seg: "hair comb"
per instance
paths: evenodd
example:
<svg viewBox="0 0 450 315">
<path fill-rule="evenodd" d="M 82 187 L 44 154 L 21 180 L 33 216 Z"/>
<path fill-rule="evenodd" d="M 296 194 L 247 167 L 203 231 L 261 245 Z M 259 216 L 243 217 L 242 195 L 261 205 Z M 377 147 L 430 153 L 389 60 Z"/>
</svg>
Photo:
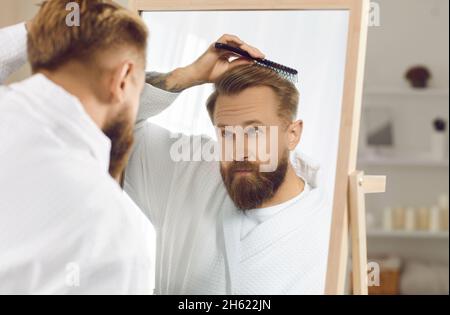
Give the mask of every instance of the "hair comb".
<svg viewBox="0 0 450 315">
<path fill-rule="evenodd" d="M 241 56 L 255 61 L 257 65 L 268 68 L 278 73 L 282 77 L 294 83 L 298 83 L 298 71 L 294 69 L 277 63 L 266 59 L 256 58 L 252 57 L 248 52 L 239 48 L 222 43 L 216 42 L 215 44 L 215 48 L 230 51 L 236 54 Z"/>
</svg>

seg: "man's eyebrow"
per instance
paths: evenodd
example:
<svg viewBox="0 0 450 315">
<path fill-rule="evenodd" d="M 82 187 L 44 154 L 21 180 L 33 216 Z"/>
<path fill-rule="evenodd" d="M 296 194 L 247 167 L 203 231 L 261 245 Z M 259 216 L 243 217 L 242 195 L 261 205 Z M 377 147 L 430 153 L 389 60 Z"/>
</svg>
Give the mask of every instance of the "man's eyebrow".
<svg viewBox="0 0 450 315">
<path fill-rule="evenodd" d="M 264 125 L 264 123 L 259 120 L 250 120 L 245 122 L 244 123 L 243 125 L 245 126 L 254 125 Z"/>
<path fill-rule="evenodd" d="M 242 124 L 243 126 L 256 125 L 264 125 L 264 123 L 259 120 L 250 120 L 246 121 Z M 224 128 L 229 126 L 231 125 L 223 124 L 218 124 L 217 127 L 220 128 Z M 230 126 L 233 127 L 235 126 Z"/>
</svg>

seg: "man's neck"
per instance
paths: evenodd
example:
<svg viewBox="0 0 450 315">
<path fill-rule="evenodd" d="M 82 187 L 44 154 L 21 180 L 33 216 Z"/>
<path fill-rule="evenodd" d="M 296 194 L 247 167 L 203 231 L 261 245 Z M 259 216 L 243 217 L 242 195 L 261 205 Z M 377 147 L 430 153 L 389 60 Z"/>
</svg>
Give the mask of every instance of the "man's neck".
<svg viewBox="0 0 450 315">
<path fill-rule="evenodd" d="M 40 73 L 46 76 L 51 81 L 62 88 L 67 92 L 78 99 L 88 115 L 89 115 L 95 124 L 102 130 L 105 124 L 106 113 L 105 108 L 99 105 L 89 86 L 90 79 L 81 79 L 86 76 L 75 66 L 68 65 L 62 69 L 55 71 L 41 71 Z"/>
<path fill-rule="evenodd" d="M 281 204 L 294 198 L 303 192 L 305 187 L 305 183 L 296 173 L 291 163 L 289 162 L 287 170 L 285 179 L 274 196 L 269 200 L 263 203 L 260 208 L 265 208 Z"/>
</svg>

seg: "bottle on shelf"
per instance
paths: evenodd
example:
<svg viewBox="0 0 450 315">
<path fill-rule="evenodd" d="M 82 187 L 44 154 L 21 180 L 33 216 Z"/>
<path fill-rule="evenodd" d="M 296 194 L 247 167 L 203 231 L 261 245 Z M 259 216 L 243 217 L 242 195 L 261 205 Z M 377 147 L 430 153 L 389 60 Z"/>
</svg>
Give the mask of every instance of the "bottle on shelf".
<svg viewBox="0 0 450 315">
<path fill-rule="evenodd" d="M 440 210 L 440 230 L 443 231 L 449 231 L 449 196 L 446 194 L 442 194 L 439 198 L 438 206 Z"/>
</svg>

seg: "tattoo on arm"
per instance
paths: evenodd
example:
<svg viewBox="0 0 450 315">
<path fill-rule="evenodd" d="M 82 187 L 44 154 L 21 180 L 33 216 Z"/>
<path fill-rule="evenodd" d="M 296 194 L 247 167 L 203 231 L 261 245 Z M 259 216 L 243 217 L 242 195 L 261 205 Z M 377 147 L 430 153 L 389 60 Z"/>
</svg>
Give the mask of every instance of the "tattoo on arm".
<svg viewBox="0 0 450 315">
<path fill-rule="evenodd" d="M 166 73 L 153 72 L 149 72 L 147 73 L 146 74 L 146 83 L 163 90 L 175 93 L 179 93 L 185 90 L 187 87 L 182 86 L 178 84 L 169 84 L 168 78 L 172 75 L 172 72 Z"/>
</svg>

